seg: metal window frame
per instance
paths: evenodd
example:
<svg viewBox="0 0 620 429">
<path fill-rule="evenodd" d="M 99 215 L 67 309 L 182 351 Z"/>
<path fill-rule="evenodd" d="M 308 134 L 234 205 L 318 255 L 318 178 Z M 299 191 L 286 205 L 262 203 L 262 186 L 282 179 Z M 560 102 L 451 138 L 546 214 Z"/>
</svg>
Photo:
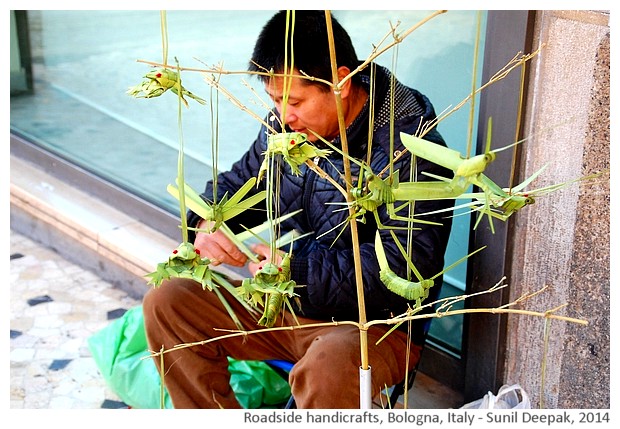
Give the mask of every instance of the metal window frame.
<svg viewBox="0 0 620 429">
<path fill-rule="evenodd" d="M 507 317 L 485 313 L 466 316 L 464 322 L 464 383 L 463 390 L 465 402 L 482 397 L 489 391 L 497 391 L 503 383 Z M 493 140 L 498 148 L 523 137 L 516 132 L 522 129 L 523 116 L 517 124 L 521 86 L 521 74 L 518 69 L 502 80 L 484 91 L 481 97 L 478 140 L 478 153 L 482 152 L 486 143 L 486 122 L 489 117 L 493 118 Z M 532 34 L 535 16 L 535 11 L 494 11 L 489 14 L 483 73 L 484 82 L 518 52 L 529 53 L 532 48 Z M 486 290 L 498 282 L 510 269 L 512 257 L 508 249 L 512 234 L 511 222 L 495 222 L 495 235 L 491 231 L 487 224 L 483 227 L 484 220 L 471 235 L 471 249 L 487 246 L 486 250 L 476 255 L 470 263 L 468 293 L 474 293 Z M 508 157 L 498 158 L 484 172 L 498 183 L 509 184 L 513 160 Z M 469 301 L 470 308 L 498 307 L 508 302 L 510 289 L 506 288 L 499 293 L 478 295 Z M 516 173 L 519 177 L 519 147 L 516 148 Z M 527 86 L 525 83 L 522 101 L 527 97 Z M 528 80 L 527 67 L 525 67 L 524 83 Z"/>
<path fill-rule="evenodd" d="M 17 56 L 19 59 L 19 66 L 21 70 L 19 74 L 20 80 L 22 77 L 26 88 L 14 89 L 12 83 L 11 88 L 11 94 L 26 93 L 31 93 L 33 88 L 32 63 L 32 57 L 30 47 L 30 37 L 28 29 L 28 18 L 27 11 L 23 10 L 12 10 L 11 14 L 14 21 L 15 28 L 11 24 L 11 32 L 15 31 L 16 34 L 11 34 L 11 37 L 16 37 L 17 41 L 17 47 L 18 51 Z M 13 79 L 13 71 L 11 71 L 11 79 Z"/>
</svg>

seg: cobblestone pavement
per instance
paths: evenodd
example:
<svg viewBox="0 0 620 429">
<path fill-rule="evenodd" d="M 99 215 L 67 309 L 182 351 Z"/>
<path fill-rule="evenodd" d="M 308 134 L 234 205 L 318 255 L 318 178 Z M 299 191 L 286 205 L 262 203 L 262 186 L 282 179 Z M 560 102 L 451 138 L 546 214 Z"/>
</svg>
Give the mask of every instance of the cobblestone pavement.
<svg viewBox="0 0 620 429">
<path fill-rule="evenodd" d="M 128 408 L 106 385 L 88 348 L 87 341 L 90 336 L 106 326 L 126 311 L 139 303 L 94 274 L 68 262 L 55 252 L 11 230 L 10 249 L 10 409 L 79 409 Z"/>
</svg>

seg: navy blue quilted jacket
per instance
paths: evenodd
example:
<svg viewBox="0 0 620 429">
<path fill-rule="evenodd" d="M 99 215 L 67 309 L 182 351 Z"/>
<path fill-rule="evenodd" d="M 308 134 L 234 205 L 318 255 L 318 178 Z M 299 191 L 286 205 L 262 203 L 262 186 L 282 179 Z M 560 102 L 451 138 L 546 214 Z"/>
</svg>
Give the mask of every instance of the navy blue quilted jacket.
<svg viewBox="0 0 620 429">
<path fill-rule="evenodd" d="M 290 167 L 282 162 L 280 189 L 280 213 L 285 214 L 303 208 L 301 213 L 284 222 L 282 226 L 283 233 L 294 229 L 301 233 L 313 232 L 312 236 L 297 241 L 293 249 L 291 276 L 298 286 L 296 291 L 300 296 L 301 312 L 304 316 L 322 320 L 358 320 L 358 311 L 351 236 L 349 227 L 334 242 L 342 227 L 326 232 L 345 221 L 349 210 L 342 210 L 344 206 L 330 203 L 345 201 L 343 195 L 328 182 L 302 164 L 300 176 L 291 175 Z M 368 213 L 365 223 L 358 222 L 358 226 L 363 272 L 367 320 L 381 319 L 400 314 L 408 308 L 408 302 L 387 289 L 379 279 L 379 269 L 374 249 L 376 225 L 373 215 Z M 415 225 L 421 228 L 413 232 L 414 264 L 426 278 L 441 272 L 452 221 L 444 213 L 435 217 L 425 215 L 425 219 L 442 222 L 444 226 Z M 394 141 L 396 151 L 404 150 L 399 137 L 401 131 L 410 134 L 416 133 L 420 124 L 436 118 L 433 107 L 427 98 L 417 91 L 397 82 L 395 91 L 396 103 Z M 371 169 L 376 173 L 388 164 L 389 157 L 390 126 L 389 96 L 390 72 L 377 65 L 375 113 Z M 230 196 L 251 177 L 257 177 L 266 147 L 266 130 L 263 126 L 247 153 L 227 171 L 218 175 L 218 192 L 220 198 L 226 191 Z M 365 108 L 347 131 L 350 154 L 360 160 L 366 157 L 368 134 L 368 109 Z M 406 265 L 388 230 L 380 231 L 392 270 L 400 276 L 405 276 Z M 226 223 L 232 230 L 241 231 L 240 225 L 251 227 L 265 221 L 264 211 L 248 210 Z M 328 160 L 320 159 L 319 166 L 344 186 L 338 172 L 343 172 L 343 163 L 340 155 L 333 153 Z M 418 181 L 430 180 L 420 172 L 427 171 L 446 177 L 453 177 L 450 171 L 422 159 L 417 159 Z M 415 202 L 416 212 L 421 213 L 452 206 L 454 200 Z M 400 170 L 400 182 L 409 181 L 411 157 L 402 156 L 393 169 Z M 378 210 L 383 225 L 403 226 L 402 222 L 389 219 L 384 205 Z M 432 131 L 424 138 L 445 145 L 438 131 Z M 212 182 L 208 182 L 202 196 L 213 201 Z M 190 212 L 188 223 L 194 226 L 200 219 Z M 406 231 L 395 230 L 402 243 L 406 243 Z M 357 177 L 360 169 L 351 163 L 353 177 Z M 441 285 L 440 281 L 430 290 L 436 296 Z M 257 189 L 265 189 L 264 178 Z"/>
</svg>

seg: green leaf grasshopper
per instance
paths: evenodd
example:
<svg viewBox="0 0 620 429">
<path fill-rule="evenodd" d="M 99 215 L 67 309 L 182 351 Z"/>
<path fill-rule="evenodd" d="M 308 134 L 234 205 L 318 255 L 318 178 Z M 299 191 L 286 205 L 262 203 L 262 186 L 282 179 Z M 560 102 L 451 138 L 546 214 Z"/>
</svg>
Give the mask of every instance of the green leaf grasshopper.
<svg viewBox="0 0 620 429">
<path fill-rule="evenodd" d="M 491 151 L 492 118 L 489 118 L 486 148 L 484 153 L 466 159 L 457 151 L 406 133 L 400 133 L 401 140 L 406 149 L 413 154 L 454 171 L 454 177 L 450 179 L 432 175 L 428 176 L 438 179 L 437 181 L 404 183 L 398 185 L 398 189 L 394 191 L 397 199 L 410 198 L 414 200 L 441 199 L 449 198 L 450 199 L 464 197 L 469 187 L 474 185 L 480 188 L 486 196 L 484 213 L 488 215 L 491 229 L 494 233 L 490 204 L 493 196 L 509 197 L 509 195 L 499 186 L 483 173 L 488 165 L 495 160 L 497 153 L 513 146 L 519 142 Z M 516 210 L 534 201 L 531 199 L 523 199 L 518 202 L 516 198 L 513 205 Z M 482 217 L 478 217 L 477 226 Z"/>
<path fill-rule="evenodd" d="M 457 209 L 467 207 L 480 213 L 474 226 L 475 230 L 484 215 L 488 217 L 491 230 L 494 234 L 493 219 L 505 221 L 513 214 L 525 207 L 534 203 L 536 197 L 549 193 L 575 182 L 595 178 L 605 172 L 596 173 L 567 182 L 529 191 L 522 191 L 547 167 L 544 166 L 519 185 L 512 188 L 503 188 L 483 173 L 487 165 L 495 159 L 495 154 L 520 142 L 515 143 L 490 152 L 491 121 L 489 119 L 489 131 L 487 139 L 487 148 L 485 153 L 468 159 L 463 158 L 459 152 L 436 144 L 411 135 L 401 133 L 402 142 L 411 153 L 455 171 L 454 179 L 450 179 L 434 176 L 438 181 L 426 182 L 401 183 L 398 188 L 394 189 L 395 199 L 402 199 L 401 193 L 417 200 L 448 198 L 467 198 L 473 201 L 453 207 Z M 478 187 L 481 192 L 466 192 L 470 184 Z M 424 214 L 428 215 L 442 212 L 435 211 Z"/>
<path fill-rule="evenodd" d="M 186 107 L 190 107 L 184 96 L 190 97 L 205 106 L 206 101 L 189 91 L 180 84 L 180 76 L 176 71 L 164 68 L 159 68 L 148 72 L 144 77 L 146 80 L 139 84 L 128 89 L 125 93 L 137 98 L 152 98 L 157 97 L 169 90 L 179 96 Z M 180 86 L 180 92 L 178 89 Z"/>
<path fill-rule="evenodd" d="M 283 309 L 285 303 L 294 315 L 288 299 L 296 296 L 294 289 L 296 285 L 295 281 L 290 279 L 291 274 L 290 269 L 291 251 L 283 256 L 282 262 L 278 265 L 270 262 L 265 264 L 252 278 L 244 279 L 241 286 L 237 288 L 237 293 L 242 296 L 255 307 L 263 307 L 263 314 L 257 324 L 267 327 L 273 327 L 277 317 Z"/>
<path fill-rule="evenodd" d="M 260 271 L 252 278 L 244 279 L 241 286 L 237 288 L 237 294 L 241 296 L 255 308 L 263 307 L 263 315 L 258 323 L 263 326 L 272 327 L 278 315 L 286 305 L 294 316 L 294 312 L 288 299 L 298 296 L 293 292 L 296 284 L 290 277 L 290 261 L 292 257 L 292 246 L 295 240 L 310 236 L 312 232 L 302 234 L 295 230 L 292 230 L 275 240 L 271 246 L 272 250 L 277 249 L 286 245 L 290 245 L 290 251 L 283 256 L 282 262 L 278 265 L 271 263 L 266 263 Z M 237 238 L 244 241 L 254 238 L 266 244 L 269 243 L 258 234 L 271 225 L 270 221 L 237 234 Z M 272 220 L 275 224 L 302 211 L 301 209 Z"/>
<path fill-rule="evenodd" d="M 476 228 L 483 214 L 502 221 L 507 221 L 510 216 L 526 206 L 533 204 L 537 198 L 568 186 L 575 183 L 592 180 L 606 173 L 608 169 L 565 182 L 531 190 L 526 191 L 525 187 L 533 181 L 548 166 L 545 165 L 520 184 L 511 188 L 500 188 L 493 182 L 484 175 L 478 185 L 484 192 L 462 193 L 461 198 L 471 199 L 472 201 L 455 206 L 455 210 L 463 208 L 471 208 L 471 212 L 477 211 L 481 213 L 474 226 Z M 430 214 L 439 213 L 440 211 L 425 213 Z"/>
<path fill-rule="evenodd" d="M 508 148 L 512 145 L 493 151 L 490 150 L 491 142 L 491 131 L 492 121 L 489 117 L 486 148 L 484 153 L 468 158 L 463 157 L 458 151 L 415 136 L 404 133 L 400 134 L 401 140 L 406 149 L 412 154 L 454 171 L 454 177 L 450 179 L 441 178 L 440 182 L 430 182 L 420 186 L 420 182 L 414 182 L 406 184 L 400 184 L 401 189 L 397 192 L 398 198 L 403 199 L 407 195 L 411 195 L 412 199 L 455 198 L 466 192 L 470 185 L 477 183 L 488 165 L 495 160 L 497 152 Z M 414 192 L 419 189 L 419 193 Z"/>
<path fill-rule="evenodd" d="M 401 183 L 399 181 L 398 170 L 384 179 L 373 173 L 368 166 L 363 165 L 363 176 L 365 180 L 365 184 L 363 188 L 358 184 L 357 188 L 352 189 L 352 194 L 355 198 L 354 202 L 354 206 L 359 209 L 359 214 L 363 216 L 366 212 L 371 211 L 374 215 L 379 229 L 411 229 L 408 227 L 386 227 L 380 221 L 376 210 L 380 205 L 385 204 L 390 219 L 408 222 L 414 222 L 435 225 L 441 225 L 438 223 L 407 216 L 402 216 L 397 214 L 403 207 L 396 207 L 394 203 L 398 201 L 414 201 L 422 196 L 426 196 L 432 199 L 437 191 L 436 187 L 432 186 L 428 186 L 428 182 L 406 182 L 402 184 L 406 186 L 410 185 L 405 193 L 405 187 L 401 187 Z"/>
<path fill-rule="evenodd" d="M 330 155 L 331 151 L 317 148 L 308 142 L 306 134 L 297 132 L 282 133 L 272 134 L 268 136 L 267 149 L 263 154 L 265 157 L 258 174 L 258 180 L 261 181 L 267 171 L 270 160 L 274 155 L 281 155 L 284 161 L 290 166 L 292 174 L 297 175 L 301 174 L 299 167 L 307 161 L 319 157 L 326 157 Z"/>
<path fill-rule="evenodd" d="M 151 284 L 155 287 L 160 287 L 164 280 L 168 280 L 173 277 L 184 278 L 193 280 L 201 284 L 202 288 L 216 293 L 237 327 L 242 328 L 242 325 L 235 313 L 219 290 L 219 287 L 223 287 L 236 297 L 236 288 L 227 280 L 225 276 L 213 270 L 211 270 L 209 266 L 211 262 L 208 258 L 202 258 L 198 249 L 196 249 L 192 243 L 184 242 L 174 249 L 166 262 L 158 263 L 155 271 L 145 275 L 149 280 L 147 284 Z M 255 310 L 241 299 L 237 299 L 250 313 Z"/>
<path fill-rule="evenodd" d="M 352 162 L 359 166 L 360 170 L 357 186 L 350 189 L 352 199 L 351 204 L 355 212 L 343 222 L 321 235 L 324 235 L 348 223 L 353 218 L 365 224 L 365 214 L 372 213 L 379 229 L 412 229 L 412 226 L 386 226 L 381 221 L 377 209 L 382 205 L 386 204 L 386 210 L 390 219 L 406 222 L 413 222 L 436 225 L 442 224 L 408 216 L 397 215 L 404 206 L 396 207 L 395 202 L 399 200 L 413 201 L 415 196 L 412 192 L 404 193 L 399 187 L 399 174 L 398 170 L 384 179 L 375 174 L 366 163 L 345 154 L 326 140 L 325 143 L 331 147 L 337 152 L 346 157 Z M 433 187 L 427 187 L 426 182 L 421 182 L 417 190 L 427 196 L 432 196 Z M 348 204 L 346 203 L 329 203 L 333 204 Z M 343 228 L 338 236 L 343 232 Z"/>
</svg>

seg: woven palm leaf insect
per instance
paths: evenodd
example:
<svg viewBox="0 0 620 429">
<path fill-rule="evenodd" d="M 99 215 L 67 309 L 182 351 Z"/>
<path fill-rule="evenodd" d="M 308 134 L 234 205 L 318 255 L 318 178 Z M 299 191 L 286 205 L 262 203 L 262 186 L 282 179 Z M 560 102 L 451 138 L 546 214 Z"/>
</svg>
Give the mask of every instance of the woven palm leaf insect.
<svg viewBox="0 0 620 429">
<path fill-rule="evenodd" d="M 390 219 L 397 220 L 435 225 L 440 225 L 439 223 L 428 221 L 421 219 L 405 216 L 397 215 L 402 207 L 396 207 L 394 203 L 402 200 L 411 201 L 415 201 L 419 195 L 427 195 L 432 197 L 436 193 L 436 188 L 426 186 L 426 182 L 409 182 L 415 185 L 407 192 L 402 192 L 399 180 L 398 169 L 392 176 L 382 179 L 371 171 L 369 167 L 364 166 L 364 170 L 365 186 L 352 189 L 352 194 L 355 198 L 354 203 L 354 207 L 359 208 L 360 213 L 364 214 L 369 211 L 373 212 L 379 229 L 411 229 L 408 227 L 386 227 L 380 221 L 376 210 L 380 205 L 385 204 Z"/>
<path fill-rule="evenodd" d="M 455 206 L 455 210 L 463 208 L 471 208 L 471 212 L 477 211 L 481 213 L 474 226 L 475 230 L 483 214 L 504 222 L 512 215 L 524 207 L 533 204 L 538 197 L 542 196 L 571 185 L 578 182 L 589 181 L 599 177 L 609 171 L 605 170 L 575 179 L 565 182 L 527 191 L 523 189 L 536 178 L 547 166 L 545 165 L 520 184 L 511 188 L 500 188 L 490 179 L 483 174 L 473 183 L 483 191 L 481 192 L 463 193 L 460 198 L 472 199 L 472 201 Z M 425 214 L 433 214 L 441 212 L 441 211 L 430 212 Z M 491 228 L 493 232 L 493 226 L 491 223 Z M 465 214 L 470 212 L 460 213 Z"/>
<path fill-rule="evenodd" d="M 280 282 L 275 285 L 275 290 L 267 293 L 265 299 L 263 316 L 258 320 L 258 325 L 269 327 L 273 327 L 278 316 L 284 309 L 285 303 L 288 303 L 289 298 L 293 298 L 295 296 L 294 289 L 296 285 L 295 281 L 289 280 L 290 281 Z M 288 305 L 288 306 L 290 310 L 290 305 Z"/>
<path fill-rule="evenodd" d="M 489 118 L 486 153 L 469 159 L 463 159 L 458 152 L 411 135 L 401 134 L 401 138 L 405 146 L 411 153 L 453 170 L 455 174 L 454 179 L 450 179 L 428 174 L 439 180 L 431 182 L 402 183 L 394 191 L 396 200 L 411 197 L 418 200 L 448 198 L 470 198 L 474 200 L 453 208 L 472 207 L 472 210 L 480 213 L 473 229 L 475 229 L 484 215 L 488 217 L 491 230 L 494 234 L 493 218 L 505 221 L 512 215 L 524 207 L 534 203 L 537 196 L 549 193 L 579 181 L 592 179 L 604 173 L 600 172 L 567 182 L 525 192 L 522 190 L 537 177 L 547 167 L 544 166 L 523 182 L 515 187 L 504 189 L 483 173 L 485 166 L 494 159 L 496 153 L 521 142 L 518 142 L 493 151 L 489 151 L 491 140 L 491 132 L 492 122 Z M 471 185 L 478 187 L 482 192 L 466 193 L 467 188 Z M 435 214 L 445 210 L 424 213 L 426 215 Z M 427 188 L 430 192 L 426 196 L 423 191 Z"/>
<path fill-rule="evenodd" d="M 265 157 L 259 171 L 258 178 L 259 182 L 263 178 L 268 169 L 269 161 L 274 155 L 281 155 L 283 160 L 290 166 L 292 174 L 297 175 L 301 174 L 299 167 L 307 161 L 319 157 L 326 157 L 330 155 L 331 151 L 317 148 L 308 142 L 306 133 L 294 132 L 282 133 L 272 134 L 268 136 L 267 149 L 263 154 Z"/>
<path fill-rule="evenodd" d="M 398 170 L 391 176 L 382 179 L 377 175 L 373 173 L 369 166 L 351 157 L 351 161 L 359 165 L 361 171 L 357 186 L 351 189 L 352 202 L 348 203 L 328 203 L 333 204 L 352 206 L 355 212 L 342 222 L 319 236 L 320 237 L 342 226 L 342 228 L 336 239 L 341 235 L 349 221 L 353 218 L 365 224 L 365 217 L 369 212 L 373 214 L 378 229 L 402 229 L 411 230 L 412 226 L 387 226 L 382 223 L 377 210 L 380 206 L 385 204 L 387 213 L 390 219 L 408 222 L 413 222 L 434 225 L 442 224 L 416 217 L 397 215 L 406 204 L 397 208 L 394 203 L 399 200 L 412 201 L 416 199 L 416 192 L 405 193 L 401 192 L 394 192 L 399 189 Z M 426 196 L 434 194 L 435 188 L 426 186 L 426 182 L 420 182 L 420 187 L 415 190 Z"/>
<path fill-rule="evenodd" d="M 176 248 L 172 252 L 167 261 L 158 264 L 155 271 L 146 275 L 150 279 L 148 283 L 156 287 L 160 286 L 163 281 L 175 277 L 193 279 L 202 285 L 203 289 L 213 290 L 213 276 L 208 264 L 212 262 L 207 258 L 201 258 L 199 250 L 195 248 L 193 244 L 188 242 L 183 242 Z"/>
<path fill-rule="evenodd" d="M 376 213 L 377 208 L 383 204 L 392 204 L 395 202 L 389 177 L 383 180 L 374 174 L 366 164 L 362 165 L 363 174 L 360 174 L 357 187 L 352 189 L 351 193 L 354 198 L 354 202 L 355 212 L 362 222 L 366 221 L 364 217 L 367 212 Z M 382 224 L 377 219 L 378 225 Z M 395 177 L 397 181 L 397 171 Z M 363 182 L 366 185 L 362 186 Z"/>
<path fill-rule="evenodd" d="M 183 97 L 188 96 L 204 106 L 207 102 L 191 92 L 181 85 L 180 76 L 176 71 L 165 68 L 159 68 L 148 72 L 144 77 L 146 80 L 139 84 L 128 89 L 126 93 L 137 98 L 152 98 L 157 97 L 169 90 L 179 96 L 186 107 L 189 107 L 187 100 Z"/>
<path fill-rule="evenodd" d="M 394 293 L 410 301 L 415 301 L 414 310 L 420 308 L 423 302 L 429 295 L 429 289 L 434 286 L 436 278 L 442 275 L 479 251 L 484 250 L 485 246 L 465 256 L 428 279 L 425 279 L 409 259 L 405 250 L 393 231 L 390 231 L 395 242 L 401 253 L 405 257 L 409 267 L 416 277 L 418 281 L 411 281 L 400 277 L 391 270 L 387 258 L 379 232 L 378 230 L 375 237 L 375 251 L 380 269 L 379 275 L 381 280 L 388 289 Z"/>
<path fill-rule="evenodd" d="M 489 117 L 486 147 L 484 153 L 466 159 L 457 151 L 406 133 L 401 133 L 401 140 L 406 149 L 413 154 L 454 171 L 454 176 L 451 180 L 430 174 L 427 175 L 439 180 L 435 182 L 413 182 L 400 184 L 399 189 L 394 191 L 396 199 L 404 200 L 410 197 L 417 200 L 451 198 L 460 198 L 471 185 L 479 186 L 485 193 L 495 193 L 499 195 L 504 193 L 500 187 L 483 173 L 487 166 L 496 158 L 496 154 L 521 142 L 513 143 L 502 148 L 491 151 L 492 119 Z M 491 229 L 494 233 L 492 218 L 489 210 L 484 211 L 488 216 Z M 430 195 L 425 195 L 426 191 L 430 191 Z"/>
<path fill-rule="evenodd" d="M 392 197 L 391 188 L 386 179 L 384 181 L 373 174 L 369 167 L 360 162 L 360 174 L 357 187 L 351 189 L 352 202 L 350 204 L 353 208 L 353 213 L 348 216 L 344 221 L 323 233 L 316 238 L 319 238 L 338 228 L 343 227 L 334 240 L 334 242 L 338 239 L 350 221 L 354 219 L 362 223 L 366 222 L 366 214 L 370 212 L 375 215 L 377 224 L 380 229 L 384 228 L 380 221 L 376 211 L 379 206 L 385 203 L 388 204 L 394 201 Z M 346 205 L 348 210 L 349 203 L 327 203 L 334 205 Z M 366 187 L 362 186 L 366 178 Z M 357 163 L 357 160 L 352 161 Z"/>
<path fill-rule="evenodd" d="M 521 190 L 544 170 L 546 165 L 519 185 L 512 188 L 501 188 L 493 181 L 485 175 L 481 174 L 470 181 L 483 192 L 462 193 L 459 197 L 463 199 L 471 199 L 472 201 L 455 206 L 453 209 L 457 210 L 463 208 L 471 208 L 470 212 L 476 211 L 480 213 L 473 228 L 476 229 L 483 215 L 487 215 L 489 219 L 491 231 L 494 233 L 493 218 L 505 221 L 513 214 L 526 206 L 534 203 L 536 197 L 568 185 L 570 182 L 565 183 L 527 192 L 521 192 Z M 441 181 L 431 183 L 448 183 L 450 179 L 435 177 Z M 439 213 L 446 210 L 440 210 L 424 214 L 427 215 Z M 577 179 L 582 180 L 587 178 Z"/>
<path fill-rule="evenodd" d="M 291 256 L 290 252 L 283 256 L 282 262 L 278 265 L 270 262 L 263 265 L 263 267 L 257 271 L 253 278 L 247 278 L 242 281 L 242 285 L 237 288 L 237 292 L 241 295 L 255 307 L 263 306 L 263 314 L 257 324 L 267 327 L 273 327 L 277 317 L 283 309 L 286 303 L 291 310 L 288 300 L 295 296 L 294 289 L 296 285 L 295 281 L 290 279 L 290 260 Z"/>
<path fill-rule="evenodd" d="M 218 288 L 222 287 L 232 294 L 235 292 L 235 287 L 228 281 L 226 277 L 216 271 L 211 270 L 209 266 L 211 262 L 208 258 L 202 258 L 198 249 L 192 244 L 188 242 L 183 242 L 177 248 L 173 250 L 167 261 L 158 264 L 154 272 L 147 274 L 144 276 L 151 279 L 147 282 L 155 287 L 161 286 L 162 282 L 174 277 L 194 280 L 201 285 L 203 289 L 216 293 L 222 304 L 237 327 L 242 330 L 243 326 L 237 316 Z M 256 311 L 244 301 L 240 299 L 238 300 L 251 314 Z"/>
</svg>

